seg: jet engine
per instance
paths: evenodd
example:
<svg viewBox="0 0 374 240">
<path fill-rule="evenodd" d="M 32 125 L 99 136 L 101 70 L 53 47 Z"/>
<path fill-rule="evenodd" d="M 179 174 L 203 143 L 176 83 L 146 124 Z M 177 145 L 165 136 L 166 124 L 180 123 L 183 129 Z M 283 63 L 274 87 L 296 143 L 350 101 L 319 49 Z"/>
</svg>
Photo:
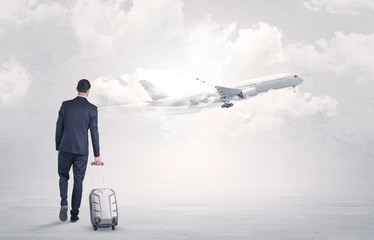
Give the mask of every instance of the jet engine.
<svg viewBox="0 0 374 240">
<path fill-rule="evenodd" d="M 245 98 L 257 95 L 256 89 L 253 86 L 252 88 L 248 88 L 243 90 L 239 95 L 240 98 Z"/>
</svg>

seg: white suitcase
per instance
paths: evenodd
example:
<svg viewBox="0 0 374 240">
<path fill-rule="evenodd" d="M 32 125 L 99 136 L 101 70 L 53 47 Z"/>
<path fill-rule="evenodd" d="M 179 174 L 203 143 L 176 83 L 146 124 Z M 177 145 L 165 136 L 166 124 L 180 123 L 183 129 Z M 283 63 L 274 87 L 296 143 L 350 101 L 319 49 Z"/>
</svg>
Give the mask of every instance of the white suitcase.
<svg viewBox="0 0 374 240">
<path fill-rule="evenodd" d="M 106 187 L 105 177 L 104 172 L 104 163 L 102 163 L 100 167 L 102 168 L 103 180 L 104 184 L 104 188 L 95 188 L 94 173 L 94 169 L 93 169 L 96 165 L 92 162 L 91 164 L 93 170 L 92 172 L 94 189 L 91 192 L 89 196 L 90 213 L 92 226 L 95 231 L 99 228 L 106 228 L 111 227 L 113 231 L 118 224 L 118 212 L 116 196 L 114 190 Z"/>
</svg>

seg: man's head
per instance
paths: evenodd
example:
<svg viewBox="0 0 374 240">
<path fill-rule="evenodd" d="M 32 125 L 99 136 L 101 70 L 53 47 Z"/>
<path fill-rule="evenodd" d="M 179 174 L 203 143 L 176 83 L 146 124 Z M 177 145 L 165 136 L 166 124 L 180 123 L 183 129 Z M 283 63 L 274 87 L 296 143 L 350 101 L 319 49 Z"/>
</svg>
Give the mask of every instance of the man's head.
<svg viewBox="0 0 374 240">
<path fill-rule="evenodd" d="M 91 86 L 90 82 L 86 79 L 82 79 L 78 82 L 76 90 L 78 91 L 78 95 L 83 96 L 88 96 L 90 88 L 91 88 Z"/>
</svg>

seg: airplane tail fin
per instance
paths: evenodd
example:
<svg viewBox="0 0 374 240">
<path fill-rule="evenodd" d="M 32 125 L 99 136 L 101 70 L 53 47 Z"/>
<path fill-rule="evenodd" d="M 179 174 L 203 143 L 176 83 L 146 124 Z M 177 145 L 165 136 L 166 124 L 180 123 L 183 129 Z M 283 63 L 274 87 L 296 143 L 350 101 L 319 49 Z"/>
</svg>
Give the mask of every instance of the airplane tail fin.
<svg viewBox="0 0 374 240">
<path fill-rule="evenodd" d="M 159 89 L 154 86 L 153 84 L 146 80 L 139 80 L 140 83 L 152 99 L 154 101 L 155 101 L 166 98 L 167 97 L 169 97 Z"/>
</svg>

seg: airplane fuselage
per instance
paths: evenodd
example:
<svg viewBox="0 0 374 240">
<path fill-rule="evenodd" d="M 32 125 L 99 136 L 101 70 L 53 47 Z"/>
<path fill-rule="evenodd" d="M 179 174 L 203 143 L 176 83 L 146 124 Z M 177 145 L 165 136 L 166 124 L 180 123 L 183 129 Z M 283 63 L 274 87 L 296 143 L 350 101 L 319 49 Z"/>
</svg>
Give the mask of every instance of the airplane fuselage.
<svg viewBox="0 0 374 240">
<path fill-rule="evenodd" d="M 265 92 L 271 89 L 278 89 L 290 87 L 294 87 L 304 81 L 302 79 L 296 75 L 290 74 L 280 74 L 278 75 L 274 75 L 266 77 L 245 81 L 230 85 L 230 88 L 239 89 L 243 90 L 248 89 L 255 88 L 257 94 L 258 93 Z"/>
<path fill-rule="evenodd" d="M 218 102 L 223 102 L 222 108 L 228 108 L 233 106 L 233 104 L 229 102 L 235 100 L 240 100 L 255 96 L 260 93 L 268 91 L 272 89 L 278 89 L 290 87 L 295 87 L 299 84 L 303 82 L 303 79 L 293 74 L 280 74 L 249 80 L 240 82 L 232 84 L 228 87 L 214 86 L 217 91 L 204 94 L 196 94 L 192 96 L 180 97 L 170 97 L 157 100 L 150 102 L 151 105 L 162 106 L 182 106 L 189 105 L 187 106 L 195 105 Z"/>
</svg>

